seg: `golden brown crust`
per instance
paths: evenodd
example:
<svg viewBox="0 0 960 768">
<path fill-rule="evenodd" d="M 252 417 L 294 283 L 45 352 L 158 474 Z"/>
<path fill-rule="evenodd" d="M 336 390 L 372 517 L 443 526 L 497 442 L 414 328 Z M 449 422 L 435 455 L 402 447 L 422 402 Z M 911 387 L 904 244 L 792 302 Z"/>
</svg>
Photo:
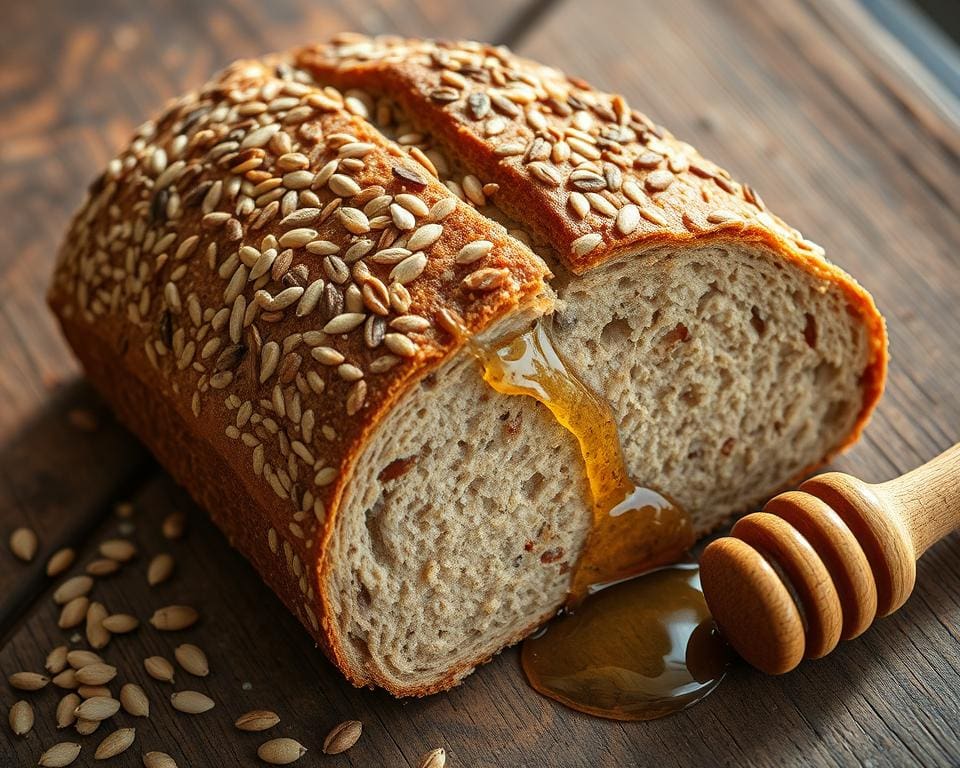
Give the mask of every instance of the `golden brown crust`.
<svg viewBox="0 0 960 768">
<path fill-rule="evenodd" d="M 869 333 L 872 357 L 864 375 L 862 415 L 847 442 L 855 441 L 881 393 L 887 363 L 884 325 L 869 295 L 796 232 L 766 211 L 758 195 L 614 97 L 490 45 L 346 37 L 285 56 L 238 62 L 198 92 L 173 103 L 157 121 L 146 124 L 95 184 L 67 234 L 49 299 L 87 371 L 121 415 L 213 516 L 350 679 L 368 685 L 367 672 L 349 667 L 323 589 L 324 555 L 343 491 L 369 435 L 406 390 L 457 352 L 461 342 L 438 323 L 444 311 L 456 312 L 473 334 L 546 292 L 547 266 L 505 231 L 456 197 L 401 148 L 383 138 L 332 85 L 390 94 L 465 167 L 488 182 L 495 204 L 543 238 L 574 275 L 651 247 L 717 240 L 756 241 L 842 290 Z M 427 694 L 452 685 L 481 658 L 425 689 L 399 690 L 386 680 L 375 681 L 398 695 Z M 475 263 L 458 263 L 460 248 L 477 239 L 491 242 L 490 251 Z M 415 230 L 424 245 L 397 251 Z"/>
<path fill-rule="evenodd" d="M 463 342 L 436 322 L 444 311 L 456 312 L 469 334 L 482 331 L 504 315 L 545 295 L 546 265 L 498 226 L 465 205 L 362 120 L 343 109 L 336 97 L 300 80 L 281 58 L 237 63 L 199 92 L 178 100 L 155 122 L 148 123 L 95 184 L 67 234 L 48 299 L 91 377 L 127 421 L 206 507 L 329 652 L 323 597 L 316 578 L 341 495 L 369 432 L 413 384 L 455 353 Z M 464 265 L 455 258 L 465 244 L 482 239 L 492 244 L 484 258 Z M 382 198 L 405 207 L 400 229 Z M 132 400 L 122 385 L 126 379 L 139 394 Z"/>
</svg>

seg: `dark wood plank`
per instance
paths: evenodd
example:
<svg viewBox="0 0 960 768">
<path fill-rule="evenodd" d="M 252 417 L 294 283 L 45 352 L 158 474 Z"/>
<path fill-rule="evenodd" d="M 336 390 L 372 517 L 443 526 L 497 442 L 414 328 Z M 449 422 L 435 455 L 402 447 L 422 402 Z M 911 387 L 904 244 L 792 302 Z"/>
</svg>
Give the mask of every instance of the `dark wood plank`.
<svg viewBox="0 0 960 768">
<path fill-rule="evenodd" d="M 40 0 L 6 7 L 0 31 L 0 168 L 0 207 L 5 213 L 5 247 L 0 253 L 0 441 L 0 454 L 5 466 L 21 466 L 18 476 L 0 476 L 0 591 L 25 574 L 4 546 L 11 528 L 33 523 L 42 535 L 44 554 L 57 543 L 74 540 L 104 511 L 104 501 L 142 459 L 141 451 L 114 426 L 93 453 L 66 438 L 59 420 L 70 408 L 85 407 L 89 395 L 51 410 L 51 395 L 79 372 L 43 300 L 59 240 L 86 187 L 138 124 L 160 109 L 167 99 L 195 86 L 235 58 L 276 50 L 344 29 L 457 37 L 468 35 L 497 40 L 525 16 L 527 4 L 500 0 L 452 5 L 436 0 L 368 3 L 234 0 L 226 2 L 100 0 L 80 3 Z M 56 489 L 42 482 L 56 462 L 75 471 Z M 29 591 L 0 597 L 0 627 Z M 64 514 L 49 513 L 60 504 Z"/>
</svg>

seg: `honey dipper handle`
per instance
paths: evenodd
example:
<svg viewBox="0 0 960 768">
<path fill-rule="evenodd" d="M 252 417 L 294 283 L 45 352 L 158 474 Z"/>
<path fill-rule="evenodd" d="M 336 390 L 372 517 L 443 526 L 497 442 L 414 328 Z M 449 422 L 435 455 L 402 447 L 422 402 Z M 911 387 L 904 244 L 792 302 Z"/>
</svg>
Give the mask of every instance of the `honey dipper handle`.
<svg viewBox="0 0 960 768">
<path fill-rule="evenodd" d="M 920 557 L 930 546 L 960 526 L 960 442 L 925 464 L 896 479 L 874 486 L 875 492 L 893 509 L 898 510 L 910 532 L 916 557 Z"/>
</svg>

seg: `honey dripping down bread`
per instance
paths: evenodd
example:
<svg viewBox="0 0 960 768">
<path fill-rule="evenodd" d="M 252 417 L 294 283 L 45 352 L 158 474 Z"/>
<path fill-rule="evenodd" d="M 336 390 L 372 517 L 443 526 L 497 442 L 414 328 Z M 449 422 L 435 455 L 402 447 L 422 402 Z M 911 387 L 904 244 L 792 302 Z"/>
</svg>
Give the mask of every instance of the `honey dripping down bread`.
<svg viewBox="0 0 960 768">
<path fill-rule="evenodd" d="M 451 319 L 480 342 L 529 328 L 539 316 L 550 315 L 555 346 L 568 365 L 612 406 L 631 477 L 670 495 L 687 510 L 701 536 L 807 473 L 857 438 L 882 389 L 886 364 L 886 330 L 869 294 L 766 208 L 756 193 L 614 96 L 492 45 L 348 36 L 260 60 L 239 62 L 144 125 L 92 186 L 65 239 L 48 299 L 91 379 L 127 424 L 204 507 L 354 684 L 382 686 L 396 695 L 421 695 L 449 688 L 505 646 L 523 638 L 562 605 L 591 524 L 590 495 L 576 441 L 538 401 L 491 390 Z"/>
</svg>

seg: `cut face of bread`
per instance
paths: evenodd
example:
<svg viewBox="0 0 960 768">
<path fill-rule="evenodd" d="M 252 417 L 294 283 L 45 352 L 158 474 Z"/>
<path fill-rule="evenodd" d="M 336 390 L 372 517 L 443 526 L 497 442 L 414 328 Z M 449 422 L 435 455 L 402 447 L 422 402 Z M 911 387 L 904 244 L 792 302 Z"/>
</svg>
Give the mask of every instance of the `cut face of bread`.
<svg viewBox="0 0 960 768">
<path fill-rule="evenodd" d="M 187 487 L 353 683 L 382 686 L 396 695 L 423 695 L 448 688 L 505 646 L 522 638 L 562 606 L 594 526 L 592 497 L 578 443 L 537 400 L 500 394 L 485 383 L 470 345 L 496 342 L 547 322 L 557 351 L 574 375 L 611 406 L 630 477 L 677 500 L 700 536 L 759 503 L 856 439 L 882 390 L 886 359 L 884 325 L 869 295 L 796 231 L 768 212 L 757 194 L 615 96 L 491 45 L 348 37 L 261 60 L 239 62 L 147 123 L 93 185 L 64 242 L 48 300 L 93 382 L 178 481 Z"/>
<path fill-rule="evenodd" d="M 860 377 L 870 359 L 867 333 L 839 295 L 761 247 L 730 242 L 702 248 L 656 249 L 640 258 L 615 262 L 559 287 L 560 305 L 552 323 L 554 345 L 580 377 L 613 405 L 631 475 L 677 500 L 689 513 L 700 536 L 769 497 L 836 450 L 850 432 L 864 406 Z M 352 669 L 365 671 L 362 679 L 405 693 L 444 688 L 471 671 L 474 664 L 524 636 L 561 606 L 590 528 L 590 497 L 577 444 L 543 406 L 529 398 L 505 396 L 484 385 L 478 363 L 465 353 L 413 390 L 381 426 L 360 461 L 334 533 L 329 586 Z"/>
</svg>

